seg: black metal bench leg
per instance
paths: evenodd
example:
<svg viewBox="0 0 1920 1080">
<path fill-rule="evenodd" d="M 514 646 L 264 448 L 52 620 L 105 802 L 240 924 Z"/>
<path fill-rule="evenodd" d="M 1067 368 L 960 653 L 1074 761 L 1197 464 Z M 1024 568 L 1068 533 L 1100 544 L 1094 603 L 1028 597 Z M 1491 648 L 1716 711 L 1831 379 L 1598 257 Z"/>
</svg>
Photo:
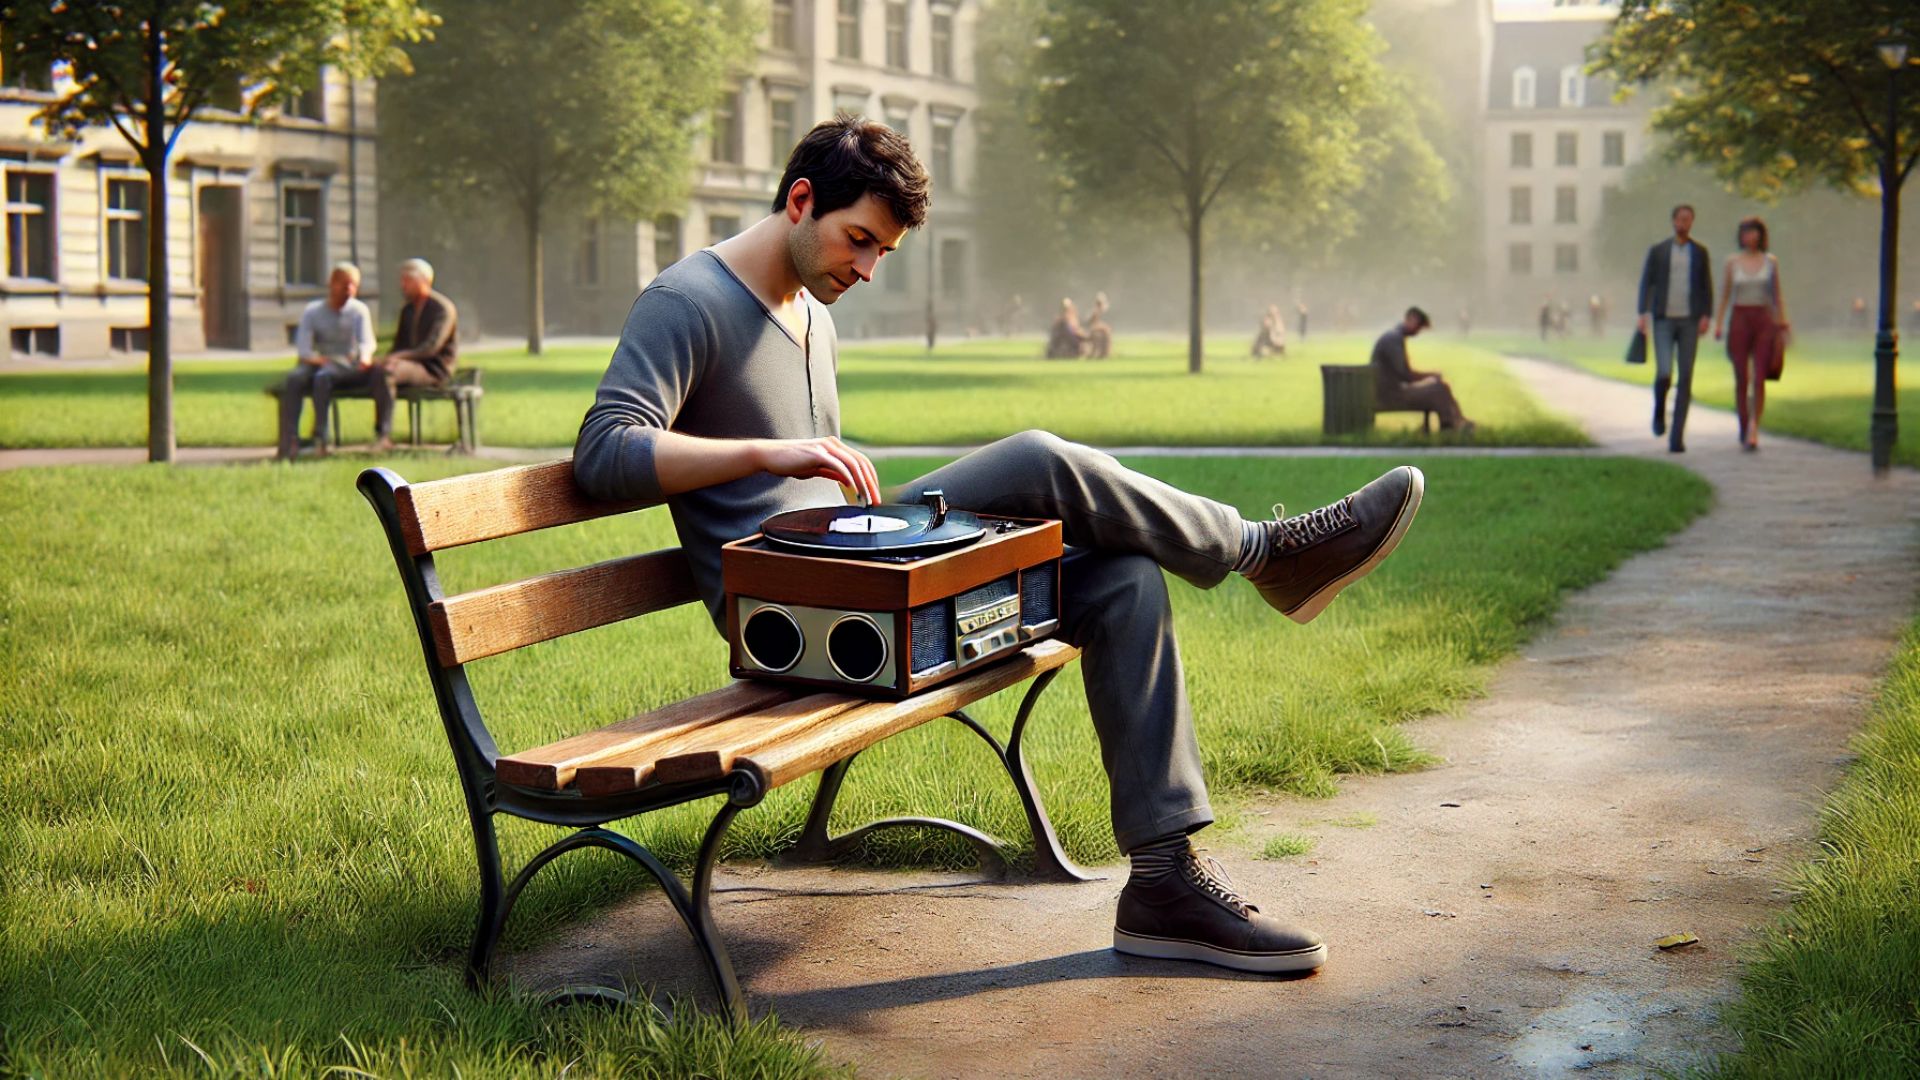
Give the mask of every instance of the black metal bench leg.
<svg viewBox="0 0 1920 1080">
<path fill-rule="evenodd" d="M 329 449 L 339 448 L 341 438 L 341 426 L 338 399 L 334 398 L 329 401 L 330 421 L 329 433 L 327 442 Z"/>
<path fill-rule="evenodd" d="M 787 854 L 788 861 L 803 863 L 827 862 L 837 858 L 879 829 L 902 827 L 922 827 L 940 829 L 958 835 L 973 848 L 985 872 L 1004 879 L 1009 872 L 1004 843 L 991 835 L 967 825 L 947 819 L 921 816 L 900 816 L 876 820 L 838 837 L 830 835 L 828 822 L 846 774 L 856 757 L 856 753 L 823 770 L 816 794 L 801 834 Z"/>
<path fill-rule="evenodd" d="M 478 990 L 486 979 L 495 947 L 504 927 L 507 908 L 503 873 L 496 832 L 490 813 L 483 810 L 471 814 L 480 874 L 481 898 L 479 915 L 466 973 L 469 988 Z"/>
<path fill-rule="evenodd" d="M 1019 708 L 1002 761 L 1006 766 L 1023 805 L 1035 843 L 1035 876 L 1042 879 L 1065 882 L 1101 880 L 1101 875 L 1094 874 L 1079 866 L 1067 857 L 1041 801 L 1030 767 L 1022 752 L 1025 730 L 1040 695 L 1060 672 L 1055 668 L 1043 673 L 1034 680 Z"/>
<path fill-rule="evenodd" d="M 709 972 L 724 1008 L 737 1024 L 747 1021 L 745 1001 L 729 956 L 712 917 L 711 900 L 713 872 L 723 838 L 734 817 L 744 805 L 730 796 L 714 818 L 703 839 L 696 861 L 690 905 L 692 918 L 688 922 L 689 929 L 707 964 Z"/>
<path fill-rule="evenodd" d="M 411 446 L 417 448 L 420 444 L 421 437 L 420 432 L 422 417 L 422 403 L 416 399 L 412 399 L 408 401 L 409 415 L 409 442 Z"/>
</svg>

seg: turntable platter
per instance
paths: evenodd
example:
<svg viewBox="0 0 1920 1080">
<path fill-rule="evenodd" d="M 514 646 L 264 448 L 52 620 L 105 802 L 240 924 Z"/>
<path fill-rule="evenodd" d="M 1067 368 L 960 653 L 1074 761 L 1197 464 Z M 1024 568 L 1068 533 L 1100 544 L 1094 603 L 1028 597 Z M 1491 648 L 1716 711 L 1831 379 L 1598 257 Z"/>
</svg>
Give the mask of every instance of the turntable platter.
<svg viewBox="0 0 1920 1080">
<path fill-rule="evenodd" d="M 948 511 L 936 522 L 933 508 L 920 504 L 881 504 L 862 507 L 850 506 L 803 509 L 780 514 L 763 521 L 761 530 L 768 542 L 778 548 L 810 554 L 857 558 L 932 555 L 970 545 L 985 535 L 986 529 L 977 516 L 963 511 Z"/>
</svg>

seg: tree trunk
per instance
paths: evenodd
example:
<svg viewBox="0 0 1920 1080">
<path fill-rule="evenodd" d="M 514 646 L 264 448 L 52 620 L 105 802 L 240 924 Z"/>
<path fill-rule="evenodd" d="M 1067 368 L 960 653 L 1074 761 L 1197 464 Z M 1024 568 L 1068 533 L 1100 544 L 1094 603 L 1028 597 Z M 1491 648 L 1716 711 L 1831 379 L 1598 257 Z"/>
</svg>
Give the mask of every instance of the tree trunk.
<svg viewBox="0 0 1920 1080">
<path fill-rule="evenodd" d="M 166 161 L 167 151 L 163 80 L 158 38 L 150 43 L 146 112 L 146 144 L 142 154 L 149 181 L 148 229 L 149 399 L 149 462 L 169 463 L 174 460 L 176 447 L 173 411 L 173 385 L 170 349 L 170 287 L 167 253 L 168 226 Z"/>
<path fill-rule="evenodd" d="M 1189 301 L 1189 373 L 1202 374 L 1204 341 L 1203 332 L 1202 211 L 1197 198 L 1190 198 L 1187 225 L 1190 294 Z"/>
<path fill-rule="evenodd" d="M 528 286 L 528 322 L 527 351 L 533 355 L 542 355 L 544 339 L 544 251 L 541 224 L 541 208 L 539 200 L 528 203 L 525 217 L 527 226 Z"/>
</svg>

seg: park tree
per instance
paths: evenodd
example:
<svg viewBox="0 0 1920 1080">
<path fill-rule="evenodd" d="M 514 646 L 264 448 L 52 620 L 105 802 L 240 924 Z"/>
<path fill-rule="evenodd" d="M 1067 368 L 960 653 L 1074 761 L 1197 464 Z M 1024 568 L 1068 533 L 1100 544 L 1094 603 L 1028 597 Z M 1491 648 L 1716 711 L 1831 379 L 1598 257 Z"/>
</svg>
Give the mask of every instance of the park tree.
<svg viewBox="0 0 1920 1080">
<path fill-rule="evenodd" d="M 1212 212 L 1231 203 L 1277 234 L 1313 233 L 1363 178 L 1359 116 L 1383 94 L 1376 35 L 1366 20 L 1367 0 L 1173 0 L 1147 5 L 1129 0 L 1041 0 L 1033 70 L 1037 83 L 1032 115 L 1042 147 L 1059 169 L 1073 197 L 1146 222 L 1168 213 L 1187 239 L 1189 370 L 1203 370 L 1203 231 Z"/>
<path fill-rule="evenodd" d="M 545 320 L 543 229 L 556 206 L 589 206 L 601 213 L 638 218 L 666 208 L 686 188 L 695 118 L 713 106 L 750 55 L 761 7 L 752 0 L 462 0 L 430 43 L 414 53 L 415 75 L 391 87 L 383 111 L 383 161 L 398 186 L 448 207 L 479 213 L 503 204 L 513 210 L 525 239 L 529 352 L 542 352 Z"/>
<path fill-rule="evenodd" d="M 40 120 L 48 129 L 72 138 L 89 126 L 110 125 L 133 147 L 148 178 L 149 459 L 170 462 L 175 452 L 169 310 L 171 294 L 168 268 L 168 159 L 180 135 L 202 107 L 237 88 L 245 91 L 248 115 L 255 119 L 317 85 L 323 65 L 357 76 L 372 76 L 406 63 L 398 45 L 428 35 L 435 19 L 407 0 L 0 0 L 0 40 L 6 44 L 0 65 L 65 69 L 62 93 L 42 110 Z"/>
</svg>

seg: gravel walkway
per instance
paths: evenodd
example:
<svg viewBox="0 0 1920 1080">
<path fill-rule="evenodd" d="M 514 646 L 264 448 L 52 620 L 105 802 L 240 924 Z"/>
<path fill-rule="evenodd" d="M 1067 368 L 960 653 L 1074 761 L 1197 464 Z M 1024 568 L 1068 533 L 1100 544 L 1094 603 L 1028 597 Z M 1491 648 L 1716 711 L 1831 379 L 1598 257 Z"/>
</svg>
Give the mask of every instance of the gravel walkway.
<svg viewBox="0 0 1920 1080">
<path fill-rule="evenodd" d="M 1773 438 L 1757 456 L 1738 452 L 1731 416 L 1697 409 L 1683 463 L 1715 483 L 1718 506 L 1664 548 L 1633 559 L 1608 580 L 1570 598 L 1558 619 L 1495 677 L 1487 700 L 1414 726 L 1413 735 L 1447 763 L 1414 775 L 1349 779 L 1332 801 L 1269 800 L 1243 842 L 1254 847 L 1271 832 L 1308 830 L 1321 838 L 1310 859 L 1267 863 L 1245 850 L 1220 851 L 1249 895 L 1323 930 L 1331 963 L 1315 977 L 1283 981 L 1116 956 L 1107 947 L 1121 871 L 1084 887 L 977 885 L 871 872 L 727 868 L 717 908 L 754 1007 L 823 1034 L 831 1051 L 880 1076 L 1634 1076 L 1687 1063 L 1726 1044 L 1713 1011 L 1734 989 L 1739 946 L 1787 902 L 1782 878 L 1811 852 L 1819 798 L 1839 777 L 1853 733 L 1920 586 L 1913 473 L 1872 481 L 1864 456 Z M 524 983 L 618 975 L 700 993 L 696 960 L 656 894 L 642 895 L 510 966 Z M 1516 360 L 1515 367 L 1549 404 L 1583 420 L 1600 445 L 1621 453 L 1667 457 L 1644 428 L 1645 391 L 1552 366 Z M 1653 941 L 1684 930 L 1702 944 L 1666 954 Z"/>
</svg>

